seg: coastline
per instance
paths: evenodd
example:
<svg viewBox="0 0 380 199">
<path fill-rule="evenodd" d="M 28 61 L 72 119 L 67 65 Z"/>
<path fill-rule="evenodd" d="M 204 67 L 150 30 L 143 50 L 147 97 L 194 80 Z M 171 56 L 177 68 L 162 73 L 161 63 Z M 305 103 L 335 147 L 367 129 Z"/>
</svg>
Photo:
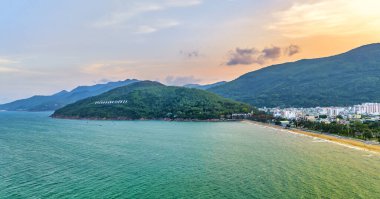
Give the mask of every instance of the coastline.
<svg viewBox="0 0 380 199">
<path fill-rule="evenodd" d="M 378 154 L 380 154 L 380 145 L 374 144 L 365 143 L 365 141 L 358 140 L 349 138 L 341 137 L 336 136 L 327 134 L 310 132 L 299 129 L 285 129 L 279 126 L 248 120 L 244 120 L 243 122 L 248 122 L 257 125 L 264 126 L 277 129 L 280 130 L 286 130 L 292 133 L 294 133 L 304 135 L 315 138 L 317 138 L 331 142 L 337 144 L 352 148 L 354 148 L 366 151 L 374 152 Z"/>
<path fill-rule="evenodd" d="M 57 116 L 51 115 L 50 117 L 54 119 L 61 119 L 76 120 L 80 120 L 99 121 L 159 121 L 178 122 L 240 122 L 244 120 L 240 119 L 207 119 L 203 120 L 199 119 L 183 119 L 179 118 L 175 119 L 165 118 L 159 118 L 147 119 L 143 118 L 139 119 L 132 119 L 123 117 L 113 118 L 104 118 L 92 117 L 88 118 L 80 117 L 69 117 Z"/>
</svg>

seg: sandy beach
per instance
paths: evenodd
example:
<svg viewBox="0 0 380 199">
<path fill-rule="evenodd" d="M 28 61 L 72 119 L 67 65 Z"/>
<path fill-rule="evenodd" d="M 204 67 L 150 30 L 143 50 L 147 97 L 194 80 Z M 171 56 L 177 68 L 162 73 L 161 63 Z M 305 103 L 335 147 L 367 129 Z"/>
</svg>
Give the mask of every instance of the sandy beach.
<svg viewBox="0 0 380 199">
<path fill-rule="evenodd" d="M 262 126 L 264 126 L 281 130 L 286 130 L 290 132 L 304 135 L 321 139 L 329 141 L 337 144 L 346 146 L 351 148 L 355 148 L 363 150 L 368 151 L 374 152 L 380 154 L 380 145 L 370 144 L 365 143 L 364 141 L 352 139 L 350 138 L 339 137 L 331 135 L 326 134 L 322 134 L 305 131 L 298 129 L 285 129 L 279 126 L 263 123 L 248 120 L 244 120 L 244 122 L 247 122 Z"/>
</svg>

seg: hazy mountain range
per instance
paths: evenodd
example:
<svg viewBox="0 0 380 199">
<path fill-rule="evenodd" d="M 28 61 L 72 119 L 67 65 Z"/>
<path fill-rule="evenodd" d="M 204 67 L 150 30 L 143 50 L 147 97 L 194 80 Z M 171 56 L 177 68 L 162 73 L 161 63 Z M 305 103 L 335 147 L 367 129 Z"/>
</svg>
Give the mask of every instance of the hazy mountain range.
<svg viewBox="0 0 380 199">
<path fill-rule="evenodd" d="M 245 74 L 230 82 L 219 82 L 207 85 L 191 84 L 186 85 L 183 87 L 205 90 L 218 94 L 224 97 L 247 103 L 259 107 L 274 107 L 278 106 L 285 107 L 305 107 L 328 106 L 343 106 L 357 104 L 365 102 L 380 102 L 380 44 L 370 44 L 352 50 L 345 53 L 329 57 L 313 59 L 306 59 L 293 62 L 275 65 Z M 118 87 L 124 86 L 139 81 L 134 79 L 130 80 L 115 82 L 110 82 L 106 84 L 99 84 L 92 86 L 80 86 L 71 91 L 62 91 L 51 96 L 34 96 L 30 98 L 0 105 L 0 110 L 8 110 L 13 111 L 17 110 L 30 111 L 48 111 L 55 110 L 64 106 L 82 99 L 98 95 Z"/>
<path fill-rule="evenodd" d="M 103 84 L 98 84 L 90 86 L 80 86 L 76 88 L 69 92 L 69 91 L 64 90 L 50 96 L 42 96 L 38 95 L 25 99 L 18 100 L 13 102 L 0 105 L 0 110 L 17 111 L 51 111 L 56 110 L 65 106 L 66 105 L 73 103 L 79 100 L 98 95 L 106 92 L 118 87 L 124 86 L 140 81 L 135 79 L 126 79 L 128 80 L 114 82 L 110 82 Z M 204 90 L 217 86 L 224 84 L 226 82 L 217 82 L 217 83 L 206 85 L 194 84 L 190 84 L 183 86 L 190 88 L 196 88 Z"/>
<path fill-rule="evenodd" d="M 80 86 L 76 88 L 69 92 L 69 91 L 64 90 L 50 96 L 35 96 L 25 99 L 18 100 L 7 104 L 0 105 L 0 110 L 17 111 L 50 111 L 55 110 L 69 104 L 85 98 L 98 95 L 118 87 L 127 85 L 139 81 L 135 79 L 128 79 L 123 81 L 111 82 L 103 84 L 98 84 L 91 86 Z"/>
</svg>

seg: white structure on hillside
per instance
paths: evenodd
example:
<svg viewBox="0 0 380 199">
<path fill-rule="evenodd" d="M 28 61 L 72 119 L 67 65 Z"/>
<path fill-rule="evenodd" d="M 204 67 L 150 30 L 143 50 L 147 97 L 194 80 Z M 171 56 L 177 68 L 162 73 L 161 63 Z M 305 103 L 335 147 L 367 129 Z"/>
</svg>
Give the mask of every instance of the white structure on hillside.
<svg viewBox="0 0 380 199">
<path fill-rule="evenodd" d="M 93 104 L 100 105 L 98 104 L 104 105 L 119 104 L 124 104 L 128 103 L 128 100 L 117 100 L 113 101 L 97 101 Z"/>
</svg>

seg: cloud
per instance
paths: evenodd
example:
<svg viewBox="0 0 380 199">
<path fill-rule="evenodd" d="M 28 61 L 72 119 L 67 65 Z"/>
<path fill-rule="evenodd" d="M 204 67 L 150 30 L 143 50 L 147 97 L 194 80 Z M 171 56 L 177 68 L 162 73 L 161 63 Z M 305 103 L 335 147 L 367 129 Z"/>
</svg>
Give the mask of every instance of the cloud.
<svg viewBox="0 0 380 199">
<path fill-rule="evenodd" d="M 135 32 L 137 34 L 145 34 L 152 33 L 157 31 L 157 29 L 153 27 L 145 25 L 141 26 L 139 26 Z"/>
<path fill-rule="evenodd" d="M 193 76 L 169 76 L 165 78 L 165 83 L 169 85 L 183 86 L 184 85 L 189 84 L 193 84 L 201 82 L 201 79 L 196 78 Z"/>
<path fill-rule="evenodd" d="M 289 57 L 294 55 L 300 52 L 300 47 L 297 45 L 289 45 L 289 46 L 284 48 L 284 52 L 288 57 L 289 55 Z"/>
<path fill-rule="evenodd" d="M 190 59 L 197 58 L 201 56 L 200 52 L 197 50 L 187 51 L 181 50 L 179 53 L 180 55 L 186 59 Z"/>
<path fill-rule="evenodd" d="M 19 69 L 14 67 L 11 67 L 9 66 L 20 62 L 13 60 L 5 58 L 1 58 L 0 56 L 0 73 L 12 73 L 23 72 L 23 71 Z"/>
<path fill-rule="evenodd" d="M 82 67 L 81 72 L 102 77 L 121 78 L 125 77 L 130 76 L 135 73 L 131 69 L 131 67 L 136 66 L 137 62 L 133 61 L 104 61 L 102 62 L 95 63 Z"/>
<path fill-rule="evenodd" d="M 17 67 L 1 66 L 0 67 L 0 73 L 10 73 L 21 74 L 38 75 L 44 74 L 45 73 L 40 71 L 34 70 L 30 70 L 23 68 Z"/>
<path fill-rule="evenodd" d="M 380 1 L 376 0 L 322 0 L 318 1 L 308 1 L 301 3 L 295 3 L 288 9 L 275 13 L 276 21 L 270 26 L 268 28 L 279 32 L 286 37 L 296 38 L 323 35 L 332 35 L 337 36 L 359 34 L 375 33 L 380 31 L 380 15 L 379 13 Z"/>
<path fill-rule="evenodd" d="M 168 0 L 164 2 L 165 5 L 171 7 L 185 7 L 198 5 L 202 3 L 202 0 Z"/>
<path fill-rule="evenodd" d="M 226 64 L 230 66 L 235 65 L 246 65 L 257 64 L 262 65 L 266 63 L 267 61 L 271 61 L 279 59 L 282 55 L 289 56 L 291 56 L 298 53 L 300 49 L 301 48 L 297 45 L 290 45 L 284 48 L 276 46 L 268 47 L 267 47 L 261 50 L 255 49 L 257 48 L 237 48 L 229 54 L 229 59 Z"/>
<path fill-rule="evenodd" d="M 262 53 L 259 58 L 259 59 L 264 60 L 272 59 L 273 60 L 278 59 L 281 55 L 281 48 L 279 47 L 274 46 L 272 47 L 263 49 L 262 52 Z"/>
<path fill-rule="evenodd" d="M 165 29 L 173 27 L 180 25 L 180 22 L 173 20 L 161 20 L 151 25 L 143 25 L 139 26 L 135 32 L 137 34 L 145 34 L 152 33 L 158 31 L 162 29 Z"/>
<path fill-rule="evenodd" d="M 124 11 L 116 11 L 107 15 L 100 20 L 94 23 L 94 27 L 101 28 L 120 25 L 139 15 L 146 13 L 160 10 L 164 9 L 162 6 L 154 4 L 139 4 L 141 5 L 137 5 L 131 6 L 131 8 Z"/>
<path fill-rule="evenodd" d="M 0 56 L 0 65 L 12 64 L 17 63 L 19 62 L 12 60 L 5 58 L 1 58 Z"/>
<path fill-rule="evenodd" d="M 263 64 L 261 60 L 259 60 L 257 55 L 261 52 L 254 48 L 240 49 L 242 48 L 236 48 L 235 51 L 231 52 L 230 54 L 230 58 L 228 62 L 226 64 L 231 66 L 232 65 L 248 65 L 256 63 L 257 64 Z"/>
<path fill-rule="evenodd" d="M 116 27 L 125 26 L 130 20 L 141 16 L 142 15 L 146 14 L 165 10 L 178 7 L 186 7 L 198 5 L 203 2 L 200 0 L 161 0 L 154 3 L 150 2 L 145 2 L 141 3 L 141 2 L 133 4 L 132 5 L 128 4 L 126 8 L 119 8 L 119 10 L 110 13 L 104 16 L 99 20 L 94 23 L 93 22 L 93 26 L 97 28 Z M 158 29 L 153 26 L 149 26 L 149 31 L 148 30 L 147 25 L 141 25 L 142 28 L 146 30 L 141 32 L 154 32 L 153 29 Z M 174 24 L 169 24 L 164 27 L 170 27 Z"/>
<path fill-rule="evenodd" d="M 21 70 L 13 68 L 8 67 L 4 67 L 0 66 L 0 73 L 8 73 L 21 72 Z"/>
</svg>

